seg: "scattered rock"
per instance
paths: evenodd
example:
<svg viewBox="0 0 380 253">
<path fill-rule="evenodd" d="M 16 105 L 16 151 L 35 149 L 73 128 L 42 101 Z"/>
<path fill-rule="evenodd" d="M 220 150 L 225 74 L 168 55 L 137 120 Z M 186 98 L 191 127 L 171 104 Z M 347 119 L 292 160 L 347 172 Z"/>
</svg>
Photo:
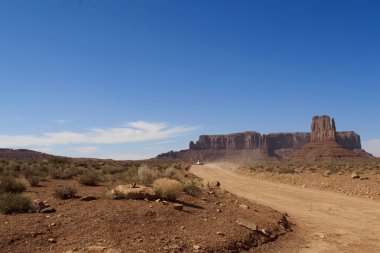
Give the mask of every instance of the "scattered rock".
<svg viewBox="0 0 380 253">
<path fill-rule="evenodd" d="M 302 186 L 302 188 L 306 188 L 307 187 L 304 183 Z"/>
<path fill-rule="evenodd" d="M 361 177 L 360 180 L 369 180 L 369 178 L 367 177 Z"/>
<path fill-rule="evenodd" d="M 244 227 L 249 229 L 253 231 L 256 231 L 258 228 L 258 226 L 254 223 L 250 221 L 243 219 L 238 219 L 237 222 L 237 224 Z"/>
<path fill-rule="evenodd" d="M 84 196 L 79 199 L 81 201 L 90 201 L 97 200 L 97 197 L 90 195 L 86 195 L 88 196 Z"/>
<path fill-rule="evenodd" d="M 42 213 L 52 213 L 56 212 L 56 209 L 52 207 L 49 207 L 45 208 L 39 211 Z"/>
<path fill-rule="evenodd" d="M 353 179 L 359 179 L 360 177 L 358 174 L 354 173 L 351 175 L 352 180 Z"/>
<path fill-rule="evenodd" d="M 48 241 L 50 243 L 56 243 L 57 242 L 55 238 L 49 238 Z"/>
<path fill-rule="evenodd" d="M 219 231 L 215 233 L 218 235 L 224 236 L 225 234 L 223 232 Z"/>
<path fill-rule="evenodd" d="M 163 205 L 168 205 L 168 202 L 166 201 L 162 201 Z"/>
<path fill-rule="evenodd" d="M 219 187 L 221 186 L 219 185 L 221 185 L 219 181 L 213 181 L 209 183 L 209 186 L 214 188 Z"/>
<path fill-rule="evenodd" d="M 198 250 L 201 249 L 201 246 L 197 245 L 194 245 L 193 248 L 194 250 Z"/>
<path fill-rule="evenodd" d="M 244 209 L 249 209 L 249 206 L 245 205 L 246 204 L 243 204 L 239 205 L 239 208 Z"/>
<path fill-rule="evenodd" d="M 39 212 L 43 209 L 49 207 L 49 205 L 45 204 L 44 201 L 37 199 L 33 201 L 33 206 L 36 211 Z"/>
<path fill-rule="evenodd" d="M 175 203 L 173 206 L 174 209 L 177 210 L 182 211 L 183 209 L 183 204 Z"/>
<path fill-rule="evenodd" d="M 329 170 L 328 170 L 322 175 L 326 177 L 327 177 L 331 175 L 331 171 Z"/>
</svg>

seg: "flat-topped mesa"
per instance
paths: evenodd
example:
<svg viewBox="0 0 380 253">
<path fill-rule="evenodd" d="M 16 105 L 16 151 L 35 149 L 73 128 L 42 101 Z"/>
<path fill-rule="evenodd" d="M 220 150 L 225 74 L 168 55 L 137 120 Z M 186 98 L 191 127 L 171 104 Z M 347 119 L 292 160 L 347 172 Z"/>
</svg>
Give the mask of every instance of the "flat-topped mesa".
<svg viewBox="0 0 380 253">
<path fill-rule="evenodd" d="M 322 115 L 324 116 L 315 116 L 312 118 L 311 133 L 310 142 L 313 143 L 319 143 L 332 142 L 336 143 L 337 141 L 337 135 L 336 130 L 335 123 L 334 119 L 330 120 L 330 117 L 326 115 Z"/>
<path fill-rule="evenodd" d="M 201 135 L 196 143 L 192 141 L 190 142 L 189 147 L 190 149 L 195 150 L 213 149 L 214 150 L 230 150 L 253 149 L 261 149 L 263 146 L 263 136 L 259 133 L 251 131 L 249 132 L 237 133 L 233 134 L 221 135 Z"/>
<path fill-rule="evenodd" d="M 191 141 L 189 145 L 189 149 L 176 152 L 173 151 L 159 155 L 158 158 L 163 159 L 175 159 L 192 162 L 200 160 L 203 161 L 228 161 L 249 162 L 268 159 L 302 159 L 307 160 L 331 158 L 340 158 L 366 156 L 368 155 L 361 148 L 360 136 L 353 131 L 341 132 L 336 132 L 336 128 L 334 119 L 330 120 L 329 116 L 324 115 L 312 117 L 311 132 L 279 133 L 262 134 L 252 131 L 223 135 L 201 135 L 196 142 Z"/>
</svg>

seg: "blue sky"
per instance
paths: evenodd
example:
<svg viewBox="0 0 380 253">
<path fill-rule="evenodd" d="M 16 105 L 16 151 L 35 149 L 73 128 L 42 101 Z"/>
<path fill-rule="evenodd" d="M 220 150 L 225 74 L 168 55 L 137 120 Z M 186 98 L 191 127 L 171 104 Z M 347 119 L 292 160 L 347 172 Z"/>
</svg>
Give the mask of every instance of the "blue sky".
<svg viewBox="0 0 380 253">
<path fill-rule="evenodd" d="M 222 1 L 173 1 L 116 1 L 76 0 L 36 1 L 2 0 L 0 7 L 0 146 L 16 148 L 24 147 L 62 155 L 125 159 L 134 159 L 150 157 L 162 152 L 187 148 L 189 140 L 195 140 L 201 134 L 227 133 L 254 130 L 262 133 L 279 132 L 309 131 L 312 115 L 328 114 L 335 117 L 338 130 L 354 130 L 361 135 L 365 148 L 380 156 L 380 84 L 380 3 L 376 1 L 274 1 Z"/>
</svg>

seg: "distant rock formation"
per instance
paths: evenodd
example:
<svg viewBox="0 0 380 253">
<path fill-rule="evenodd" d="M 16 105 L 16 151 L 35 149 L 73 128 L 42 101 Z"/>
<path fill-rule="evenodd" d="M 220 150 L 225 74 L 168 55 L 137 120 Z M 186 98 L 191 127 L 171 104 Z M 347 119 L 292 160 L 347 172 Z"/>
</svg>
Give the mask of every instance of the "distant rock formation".
<svg viewBox="0 0 380 253">
<path fill-rule="evenodd" d="M 0 161 L 13 161 L 28 162 L 32 162 L 48 160 L 50 158 L 54 157 L 54 156 L 47 154 L 30 150 L 24 149 L 10 149 L 0 148 Z"/>
<path fill-rule="evenodd" d="M 306 144 L 299 150 L 287 157 L 288 159 L 297 160 L 325 160 L 330 159 L 353 158 L 357 158 L 371 156 L 362 150 L 361 149 L 360 137 L 352 132 L 344 132 L 337 136 L 335 122 L 333 118 L 331 121 L 329 116 L 324 115 L 322 116 L 316 116 L 312 119 L 310 143 Z M 356 145 L 352 143 L 358 143 Z"/>
<path fill-rule="evenodd" d="M 246 162 L 265 159 L 276 159 L 289 157 L 308 144 L 324 144 L 328 143 L 333 146 L 350 150 L 342 153 L 363 153 L 362 151 L 358 152 L 354 150 L 361 150 L 361 145 L 360 136 L 353 131 L 337 132 L 334 119 L 330 120 L 329 116 L 324 115 L 322 116 L 316 116 L 312 118 L 311 132 L 281 133 L 273 133 L 265 135 L 252 131 L 223 135 L 201 135 L 196 142 L 191 141 L 189 145 L 189 149 L 177 152 L 173 151 L 159 155 L 157 158 L 162 159 L 177 159 L 192 162 L 197 160 L 210 161 L 220 160 L 237 161 L 244 161 Z"/>
<path fill-rule="evenodd" d="M 337 140 L 337 135 L 336 131 L 335 122 L 333 118 L 331 122 L 329 116 L 324 115 L 322 116 L 314 116 L 312 119 L 311 131 L 311 135 L 310 142 L 312 143 L 333 142 L 335 143 Z"/>
</svg>

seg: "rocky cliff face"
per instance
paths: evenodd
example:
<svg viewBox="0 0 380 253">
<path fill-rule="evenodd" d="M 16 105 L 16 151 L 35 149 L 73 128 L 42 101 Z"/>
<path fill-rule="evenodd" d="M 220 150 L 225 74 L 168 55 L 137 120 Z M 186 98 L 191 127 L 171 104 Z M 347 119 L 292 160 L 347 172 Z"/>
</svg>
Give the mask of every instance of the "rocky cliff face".
<svg viewBox="0 0 380 253">
<path fill-rule="evenodd" d="M 209 149 L 218 150 L 226 149 L 227 150 L 253 149 L 261 149 L 263 144 L 263 138 L 261 134 L 256 132 L 243 132 L 245 133 L 240 133 L 224 135 L 203 135 L 199 137 L 199 139 L 196 143 L 190 142 L 189 148 L 195 150 Z"/>
<path fill-rule="evenodd" d="M 314 116 L 312 119 L 311 131 L 311 135 L 310 142 L 313 143 L 331 142 L 335 142 L 337 141 L 337 137 L 335 123 L 334 119 L 330 120 L 329 116 L 324 115 L 322 116 Z"/>
<path fill-rule="evenodd" d="M 189 149 L 194 150 L 205 150 L 209 149 L 216 150 L 231 150 L 254 149 L 258 149 L 266 151 L 270 154 L 272 154 L 279 149 L 299 149 L 303 146 L 311 141 L 311 133 L 306 132 L 286 133 L 274 133 L 266 135 L 262 135 L 256 132 L 243 132 L 245 133 L 240 133 L 224 135 L 203 135 L 199 137 L 199 139 L 195 144 L 192 140 L 189 145 Z M 360 136 L 351 130 L 347 132 L 335 132 L 336 138 L 337 143 L 349 149 L 360 149 L 361 145 Z M 327 134 L 321 134 L 317 133 L 314 140 L 323 139 L 328 136 L 326 140 L 332 140 L 331 135 Z"/>
<path fill-rule="evenodd" d="M 337 135 L 337 143 L 347 148 L 352 149 L 361 149 L 361 140 L 359 135 L 352 131 L 347 131 L 343 132 L 338 132 Z"/>
<path fill-rule="evenodd" d="M 316 116 L 312 118 L 311 132 L 281 133 L 273 133 L 265 135 L 252 131 L 247 132 L 223 135 L 204 135 L 200 136 L 198 141 L 195 142 L 191 141 L 189 145 L 189 150 L 177 152 L 170 152 L 159 156 L 159 158 L 180 159 L 188 161 L 205 160 L 205 161 L 220 160 L 226 158 L 226 160 L 245 160 L 245 161 L 269 158 L 273 157 L 278 158 L 284 157 L 289 155 L 309 144 L 331 143 L 351 150 L 361 149 L 361 145 L 360 136 L 353 131 L 345 132 L 336 132 L 334 119 L 330 120 L 330 116 Z"/>
</svg>

